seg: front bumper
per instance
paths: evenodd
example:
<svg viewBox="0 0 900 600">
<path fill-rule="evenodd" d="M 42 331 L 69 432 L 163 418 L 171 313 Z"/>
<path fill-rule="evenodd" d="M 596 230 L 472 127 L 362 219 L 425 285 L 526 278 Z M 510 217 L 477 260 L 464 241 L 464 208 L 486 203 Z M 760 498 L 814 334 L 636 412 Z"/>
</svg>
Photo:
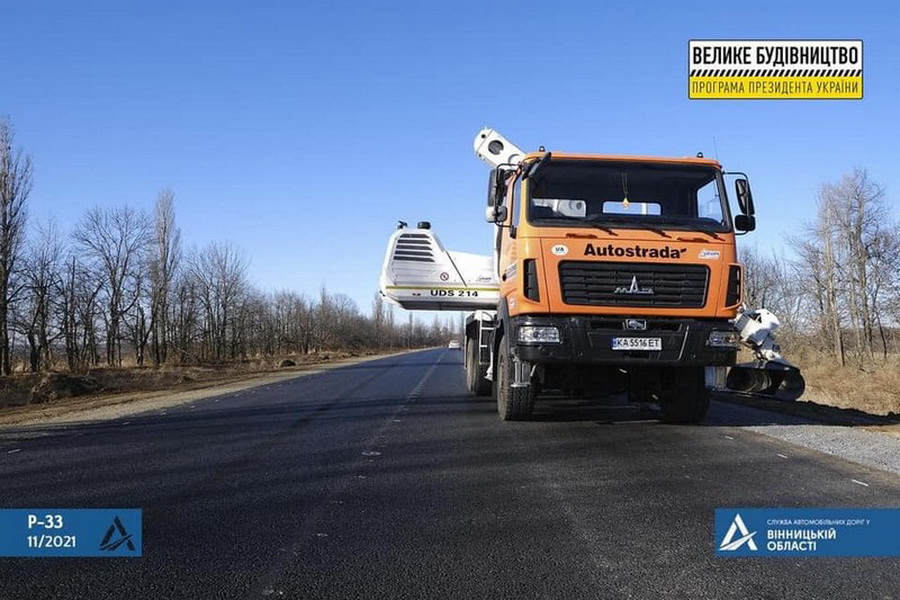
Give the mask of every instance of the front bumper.
<svg viewBox="0 0 900 600">
<path fill-rule="evenodd" d="M 520 360 L 541 364 L 563 363 L 576 364 L 646 364 L 676 366 L 730 366 L 736 363 L 736 349 L 709 346 L 707 342 L 712 331 L 732 331 L 733 327 L 727 320 L 669 319 L 649 319 L 641 317 L 581 316 L 521 316 L 510 318 L 510 330 L 514 353 Z M 523 343 L 518 341 L 518 329 L 523 326 L 558 327 L 560 343 Z M 660 338 L 662 350 L 612 350 L 614 337 Z M 639 330 L 626 329 L 626 323 L 631 319 L 644 324 L 647 329 Z"/>
</svg>

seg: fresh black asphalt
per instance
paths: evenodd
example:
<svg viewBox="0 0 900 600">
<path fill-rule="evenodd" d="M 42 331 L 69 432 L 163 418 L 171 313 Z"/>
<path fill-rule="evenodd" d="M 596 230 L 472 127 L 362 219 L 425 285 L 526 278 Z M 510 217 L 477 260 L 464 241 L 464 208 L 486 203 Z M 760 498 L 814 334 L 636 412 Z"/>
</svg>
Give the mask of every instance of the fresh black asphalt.
<svg viewBox="0 0 900 600">
<path fill-rule="evenodd" d="M 716 507 L 887 507 L 900 505 L 900 478 L 747 431 L 760 420 L 734 417 L 728 404 L 715 403 L 705 424 L 698 426 L 661 425 L 653 413 L 603 400 L 546 399 L 540 402 L 534 422 L 500 423 L 490 399 L 466 397 L 460 351 L 431 350 L 384 358 L 158 412 L 99 423 L 37 428 L 0 428 L 0 508 L 134 507 L 143 509 L 143 556 L 139 558 L 0 558 L 0 598 L 170 599 L 181 598 L 460 598 L 766 598 L 900 598 L 900 560 L 883 558 L 718 558 L 714 555 L 713 512 Z"/>
</svg>

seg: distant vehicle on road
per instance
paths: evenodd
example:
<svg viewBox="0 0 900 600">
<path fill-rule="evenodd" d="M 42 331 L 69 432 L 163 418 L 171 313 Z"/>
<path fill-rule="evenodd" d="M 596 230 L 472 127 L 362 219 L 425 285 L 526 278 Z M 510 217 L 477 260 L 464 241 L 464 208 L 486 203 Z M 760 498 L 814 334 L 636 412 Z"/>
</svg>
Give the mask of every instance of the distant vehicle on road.
<svg viewBox="0 0 900 600">
<path fill-rule="evenodd" d="M 456 350 L 460 350 L 462 349 L 460 340 L 453 340 L 449 341 L 448 345 L 448 349 Z"/>
</svg>

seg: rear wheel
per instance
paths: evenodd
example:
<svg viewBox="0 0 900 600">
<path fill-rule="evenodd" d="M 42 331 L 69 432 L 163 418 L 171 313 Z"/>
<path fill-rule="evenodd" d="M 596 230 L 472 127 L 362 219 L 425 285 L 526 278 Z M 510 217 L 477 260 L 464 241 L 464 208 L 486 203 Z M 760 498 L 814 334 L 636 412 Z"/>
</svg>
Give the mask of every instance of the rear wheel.
<svg viewBox="0 0 900 600">
<path fill-rule="evenodd" d="M 480 363 L 480 351 L 477 340 L 473 339 L 467 339 L 466 346 L 466 374 L 467 388 L 469 392 L 477 396 L 488 396 L 491 392 L 491 382 L 486 378 L 489 365 Z"/>
<path fill-rule="evenodd" d="M 533 382 L 525 386 L 513 387 L 514 375 L 514 366 L 505 340 L 501 340 L 497 358 L 496 371 L 494 379 L 494 391 L 497 403 L 499 417 L 503 421 L 512 421 L 527 420 L 532 415 L 536 394 L 536 387 Z"/>
<path fill-rule="evenodd" d="M 692 424 L 700 422 L 705 416 L 709 408 L 710 396 L 710 390 L 706 388 L 704 368 L 700 367 L 673 370 L 669 375 L 670 381 L 666 382 L 666 391 L 662 396 L 660 404 L 664 421 L 679 424 Z"/>
</svg>

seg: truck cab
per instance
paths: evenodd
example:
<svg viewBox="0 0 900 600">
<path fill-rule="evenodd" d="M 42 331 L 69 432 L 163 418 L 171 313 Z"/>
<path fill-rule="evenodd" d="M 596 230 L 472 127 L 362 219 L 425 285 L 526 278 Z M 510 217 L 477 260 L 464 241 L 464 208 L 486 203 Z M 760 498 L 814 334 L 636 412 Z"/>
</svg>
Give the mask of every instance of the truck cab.
<svg viewBox="0 0 900 600">
<path fill-rule="evenodd" d="M 493 349 L 494 384 L 502 417 L 527 419 L 538 391 L 550 387 L 575 392 L 625 388 L 634 399 L 658 402 L 669 421 L 692 422 L 702 418 L 708 405 L 708 389 L 724 377 L 724 367 L 734 365 L 739 340 L 732 323 L 741 304 L 742 271 L 736 257 L 735 233 L 754 228 L 747 179 L 739 179 L 736 186 L 743 213 L 732 219 L 722 169 L 718 162 L 700 157 L 680 158 L 592 155 L 539 152 L 526 155 L 515 168 L 491 171 L 487 217 L 497 226 L 495 246 L 500 295 Z"/>
<path fill-rule="evenodd" d="M 525 153 L 494 130 L 485 128 L 474 139 L 475 155 L 490 164 L 486 216 L 495 229 L 492 255 L 474 255 L 446 250 L 426 221 L 412 229 L 402 221 L 388 243 L 379 287 L 386 300 L 411 310 L 474 310 L 465 325 L 466 388 L 475 395 L 494 394 L 501 420 L 529 419 L 538 395 L 545 391 L 595 395 L 625 391 L 633 401 L 658 403 L 667 422 L 696 423 L 706 414 L 711 389 L 729 387 L 738 391 L 797 399 L 805 387 L 798 369 L 782 358 L 773 336 L 778 320 L 764 310 L 745 311 L 742 302 L 743 271 L 737 261 L 735 237 L 755 229 L 754 205 L 746 175 L 724 172 L 720 164 L 701 155 L 679 158 L 550 152 Z M 740 344 L 754 348 L 756 362 L 734 366 Z M 738 211 L 733 216 L 727 193 L 732 185 Z"/>
</svg>

